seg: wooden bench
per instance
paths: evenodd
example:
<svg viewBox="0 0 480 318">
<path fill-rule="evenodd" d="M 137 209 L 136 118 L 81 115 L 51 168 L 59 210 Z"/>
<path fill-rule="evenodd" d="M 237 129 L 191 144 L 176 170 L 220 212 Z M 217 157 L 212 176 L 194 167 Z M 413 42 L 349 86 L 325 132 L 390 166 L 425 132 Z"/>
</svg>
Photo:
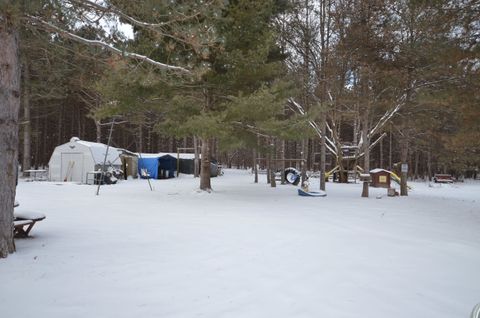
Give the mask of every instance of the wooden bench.
<svg viewBox="0 0 480 318">
<path fill-rule="evenodd" d="M 19 238 L 23 238 L 28 237 L 29 234 L 36 222 L 42 221 L 46 216 L 37 212 L 24 211 L 22 212 L 14 212 L 14 233 L 15 237 Z"/>
<path fill-rule="evenodd" d="M 453 177 L 449 174 L 435 174 L 433 179 L 435 183 L 452 183 L 454 182 Z"/>
</svg>

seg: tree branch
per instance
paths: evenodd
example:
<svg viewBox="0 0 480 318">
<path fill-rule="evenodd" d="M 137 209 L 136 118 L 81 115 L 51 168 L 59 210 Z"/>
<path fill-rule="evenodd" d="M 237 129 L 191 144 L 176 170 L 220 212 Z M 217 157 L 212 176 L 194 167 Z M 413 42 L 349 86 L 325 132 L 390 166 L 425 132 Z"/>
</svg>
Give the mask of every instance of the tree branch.
<svg viewBox="0 0 480 318">
<path fill-rule="evenodd" d="M 315 131 L 320 138 L 325 138 L 326 144 L 326 148 L 333 154 L 337 157 L 338 156 L 336 152 L 337 148 L 333 142 L 325 135 L 326 136 L 323 136 L 321 130 L 318 126 L 315 121 L 311 120 L 308 120 L 308 121 L 310 125 Z M 296 102 L 293 98 L 290 98 L 289 101 L 291 103 L 295 106 L 297 110 L 302 116 L 306 116 L 306 113 L 301 105 Z M 290 108 L 294 111 L 296 110 L 291 107 Z"/>
<path fill-rule="evenodd" d="M 40 24 L 43 28 L 57 33 L 61 36 L 70 39 L 87 45 L 101 47 L 115 54 L 128 58 L 145 62 L 154 66 L 160 69 L 175 71 L 183 73 L 191 74 L 191 71 L 185 68 L 168 64 L 163 63 L 153 60 L 146 56 L 142 55 L 136 53 L 123 51 L 114 47 L 114 46 L 99 40 L 89 40 L 74 34 L 39 18 L 34 16 L 26 15 L 27 19 L 32 22 Z"/>
<path fill-rule="evenodd" d="M 196 13 L 190 16 L 184 16 L 178 19 L 171 19 L 167 22 L 155 23 L 149 23 L 142 21 L 140 21 L 126 14 L 119 9 L 114 6 L 115 5 L 110 4 L 106 7 L 91 1 L 87 0 L 69 0 L 69 2 L 74 3 L 81 6 L 89 8 L 94 9 L 101 12 L 106 13 L 110 12 L 115 14 L 134 25 L 142 27 L 153 28 L 166 26 L 175 22 L 184 21 L 197 17 L 200 13 Z"/>
</svg>

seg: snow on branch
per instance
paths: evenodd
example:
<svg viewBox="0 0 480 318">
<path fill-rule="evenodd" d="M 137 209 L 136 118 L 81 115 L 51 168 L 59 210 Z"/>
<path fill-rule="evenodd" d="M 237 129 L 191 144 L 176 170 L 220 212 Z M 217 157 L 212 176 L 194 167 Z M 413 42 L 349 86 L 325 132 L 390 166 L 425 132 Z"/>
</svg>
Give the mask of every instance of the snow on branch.
<svg viewBox="0 0 480 318">
<path fill-rule="evenodd" d="M 190 16 L 185 16 L 184 14 L 181 18 L 175 19 L 171 19 L 167 22 L 155 23 L 149 23 L 142 21 L 140 21 L 126 14 L 111 4 L 109 4 L 106 6 L 87 0 L 69 0 L 69 2 L 74 3 L 81 6 L 99 11 L 103 13 L 111 13 L 115 14 L 134 25 L 142 27 L 153 28 L 166 26 L 175 22 L 184 21 L 197 17 L 199 13 L 194 14 Z"/>
<path fill-rule="evenodd" d="M 394 107 L 386 112 L 379 120 L 376 125 L 372 128 L 368 134 L 369 138 L 379 131 L 391 118 L 398 112 L 405 103 L 406 101 L 407 93 L 405 92 L 399 99 L 398 97 L 395 107 Z"/>
<path fill-rule="evenodd" d="M 308 121 L 310 125 L 315 131 L 320 138 L 325 138 L 326 143 L 326 147 L 330 152 L 336 156 L 337 156 L 335 144 L 326 136 L 323 136 L 321 130 L 316 122 L 312 120 L 308 120 Z M 293 98 L 289 98 L 289 100 L 288 101 L 296 107 L 296 110 L 289 106 L 292 111 L 300 113 L 302 116 L 306 116 L 306 113 L 302 106 L 296 102 Z"/>
<path fill-rule="evenodd" d="M 432 86 L 438 83 L 448 81 L 452 81 L 458 79 L 455 77 L 447 77 L 449 78 L 444 78 L 437 80 L 423 83 L 416 85 L 418 84 L 414 81 L 410 88 L 405 89 L 403 94 L 398 98 L 394 107 L 386 112 L 379 120 L 372 130 L 368 134 L 369 138 L 379 131 L 400 109 L 406 104 L 408 95 L 410 93 L 416 92 L 418 90 L 423 87 Z"/>
<path fill-rule="evenodd" d="M 371 151 L 376 145 L 377 144 L 386 136 L 387 136 L 387 133 L 383 133 L 372 143 L 371 143 L 369 147 L 369 151 Z M 364 156 L 365 155 L 365 151 L 363 151 L 356 156 L 352 157 L 358 159 Z"/>
<path fill-rule="evenodd" d="M 267 138 L 271 138 L 272 136 L 265 134 L 260 132 L 258 128 L 252 125 L 237 121 L 231 122 L 249 131 L 258 136 Z"/>
<path fill-rule="evenodd" d="M 375 141 L 370 144 L 369 149 L 371 150 L 375 147 L 377 143 L 381 141 L 386 135 L 387 137 L 387 132 L 386 134 L 385 132 L 381 134 Z"/>
<path fill-rule="evenodd" d="M 149 58 L 149 57 L 142 55 L 136 53 L 123 51 L 105 42 L 97 40 L 92 40 L 86 39 L 56 26 L 49 22 L 45 21 L 38 17 L 27 15 L 26 17 L 32 22 L 41 24 L 40 25 L 44 28 L 57 33 L 61 36 L 87 45 L 101 47 L 115 54 L 120 55 L 124 57 L 145 62 L 154 66 L 161 69 L 168 70 L 176 71 L 189 74 L 191 71 L 185 68 L 168 64 L 162 63 Z"/>
</svg>

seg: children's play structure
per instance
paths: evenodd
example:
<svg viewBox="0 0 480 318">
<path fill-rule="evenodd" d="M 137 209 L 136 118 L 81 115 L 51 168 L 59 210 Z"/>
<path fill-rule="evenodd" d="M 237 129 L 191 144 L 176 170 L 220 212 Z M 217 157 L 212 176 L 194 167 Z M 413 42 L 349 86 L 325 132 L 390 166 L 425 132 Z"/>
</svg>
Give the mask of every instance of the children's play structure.
<svg viewBox="0 0 480 318">
<path fill-rule="evenodd" d="M 319 125 L 313 120 L 308 120 L 309 124 L 319 137 L 325 140 L 326 151 L 333 157 L 335 168 L 328 172 L 326 177 L 334 176 L 334 180 L 345 184 L 352 177 L 356 179 L 363 170 L 357 165 L 365 154 L 366 150 L 371 151 L 387 134 L 381 130 L 401 108 L 405 103 L 405 94 L 398 99 L 396 103 L 381 116 L 375 124 L 368 128 L 362 127 L 363 131 L 358 128 L 357 122 L 352 124 L 353 130 L 353 142 L 344 141 L 341 137 L 341 129 L 334 120 L 329 120 L 325 121 L 326 129 L 323 133 Z M 288 104 L 291 110 L 302 116 L 308 115 L 303 107 L 291 97 Z M 396 181 L 400 179 L 391 172 L 392 180 Z M 329 95 L 331 102 L 333 102 L 333 98 Z"/>
</svg>

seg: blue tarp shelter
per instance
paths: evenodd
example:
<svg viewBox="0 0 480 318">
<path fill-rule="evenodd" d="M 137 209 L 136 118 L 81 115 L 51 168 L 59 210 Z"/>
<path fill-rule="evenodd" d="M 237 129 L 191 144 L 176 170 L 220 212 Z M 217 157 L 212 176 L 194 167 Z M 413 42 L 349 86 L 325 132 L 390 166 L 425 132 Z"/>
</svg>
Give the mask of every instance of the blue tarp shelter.
<svg viewBox="0 0 480 318">
<path fill-rule="evenodd" d="M 144 178 L 146 177 L 145 173 L 146 173 L 151 177 L 149 178 L 158 179 L 159 162 L 159 158 L 157 157 L 148 157 L 146 158 L 142 157 L 138 159 L 138 170 L 141 177 Z"/>
<path fill-rule="evenodd" d="M 159 173 L 158 178 L 160 179 L 164 179 L 171 178 L 175 177 L 175 173 L 177 165 L 177 158 L 174 157 L 168 154 L 163 156 L 159 157 Z"/>
<path fill-rule="evenodd" d="M 159 154 L 140 154 L 138 161 L 138 169 L 140 176 L 145 177 L 145 172 L 153 179 L 164 179 L 171 178 L 175 177 L 175 173 L 177 164 L 177 158 L 169 154 Z"/>
</svg>

